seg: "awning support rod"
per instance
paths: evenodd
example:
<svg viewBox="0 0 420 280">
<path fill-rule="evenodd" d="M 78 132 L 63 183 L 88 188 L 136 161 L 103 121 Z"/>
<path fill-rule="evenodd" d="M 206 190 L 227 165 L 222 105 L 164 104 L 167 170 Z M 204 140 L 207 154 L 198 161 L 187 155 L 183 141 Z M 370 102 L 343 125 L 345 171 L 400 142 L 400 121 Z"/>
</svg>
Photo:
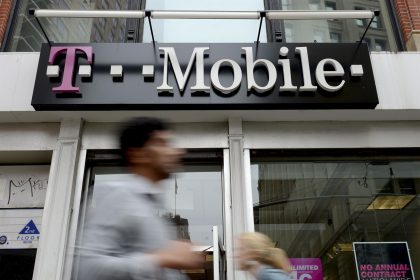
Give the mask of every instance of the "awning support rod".
<svg viewBox="0 0 420 280">
<path fill-rule="evenodd" d="M 380 15 L 380 11 L 374 11 L 374 15 L 371 19 L 362 36 L 359 42 L 358 47 L 360 47 L 360 45 L 363 41 L 363 40 L 365 37 L 369 29 L 375 18 L 376 17 Z"/>
<path fill-rule="evenodd" d="M 45 31 L 38 18 L 36 16 L 35 18 L 42 32 L 48 43 L 51 49 L 51 42 L 48 37 Z M 35 9 L 34 11 L 34 9 L 30 9 L 29 11 L 29 15 L 33 16 L 34 14 Z"/>
<path fill-rule="evenodd" d="M 148 19 L 150 30 L 152 38 L 153 45 L 155 46 L 155 42 L 153 30 L 152 26 L 151 19 L 150 20 L 151 15 L 150 11 L 146 11 L 145 14 Z"/>
<path fill-rule="evenodd" d="M 266 14 L 265 12 L 261 12 L 260 18 L 260 22 L 259 27 L 257 39 L 257 45 L 259 44 L 259 40 L 261 32 L 261 30 L 264 17 L 265 19 Z"/>
</svg>

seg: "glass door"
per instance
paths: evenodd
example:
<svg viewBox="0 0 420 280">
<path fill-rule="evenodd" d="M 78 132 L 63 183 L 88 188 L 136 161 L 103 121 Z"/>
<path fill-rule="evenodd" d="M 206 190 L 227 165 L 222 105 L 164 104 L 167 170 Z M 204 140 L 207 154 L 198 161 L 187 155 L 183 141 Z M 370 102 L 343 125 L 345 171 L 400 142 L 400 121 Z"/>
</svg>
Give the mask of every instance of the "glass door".
<svg viewBox="0 0 420 280">
<path fill-rule="evenodd" d="M 206 256 L 205 268 L 185 271 L 190 279 L 224 279 L 214 272 L 214 262 L 224 260 L 223 244 L 224 228 L 223 197 L 223 164 L 222 151 L 189 151 L 184 159 L 184 165 L 182 170 L 176 173 L 170 178 L 162 182 L 162 196 L 163 206 L 157 210 L 157 215 L 168 220 L 174 230 L 177 239 L 191 241 L 194 245 L 196 250 L 203 251 Z M 98 203 L 98 188 L 106 181 L 122 180 L 128 176 L 132 176 L 124 167 L 118 164 L 118 159 L 113 162 L 108 160 L 96 160 L 100 158 L 112 158 L 112 155 L 105 156 L 91 155 L 90 176 L 87 185 L 85 198 L 81 206 L 86 210 L 84 216 L 89 215 L 89 211 Z M 83 220 L 81 216 L 79 228 L 83 232 Z M 217 251 L 218 258 L 214 258 Z M 217 266 L 224 269 L 224 265 Z"/>
</svg>

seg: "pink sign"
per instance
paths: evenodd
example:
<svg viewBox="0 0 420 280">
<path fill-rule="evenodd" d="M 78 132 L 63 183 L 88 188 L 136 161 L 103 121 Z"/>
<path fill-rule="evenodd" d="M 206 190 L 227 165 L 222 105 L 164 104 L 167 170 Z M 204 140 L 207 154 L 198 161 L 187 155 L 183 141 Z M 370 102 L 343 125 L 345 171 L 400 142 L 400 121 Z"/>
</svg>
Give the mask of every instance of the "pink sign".
<svg viewBox="0 0 420 280">
<path fill-rule="evenodd" d="M 290 259 L 292 266 L 292 279 L 297 280 L 321 280 L 323 279 L 322 266 L 321 260 L 318 258 L 292 258 Z"/>
<path fill-rule="evenodd" d="M 91 46 L 59 46 L 57 47 L 51 47 L 50 54 L 48 62 L 50 65 L 53 64 L 57 56 L 64 53 L 66 55 L 62 81 L 60 86 L 52 88 L 53 92 L 72 93 L 79 93 L 79 87 L 73 86 L 74 71 L 77 55 L 78 51 L 79 52 L 87 57 L 87 62 L 92 65 L 93 54 Z"/>
</svg>

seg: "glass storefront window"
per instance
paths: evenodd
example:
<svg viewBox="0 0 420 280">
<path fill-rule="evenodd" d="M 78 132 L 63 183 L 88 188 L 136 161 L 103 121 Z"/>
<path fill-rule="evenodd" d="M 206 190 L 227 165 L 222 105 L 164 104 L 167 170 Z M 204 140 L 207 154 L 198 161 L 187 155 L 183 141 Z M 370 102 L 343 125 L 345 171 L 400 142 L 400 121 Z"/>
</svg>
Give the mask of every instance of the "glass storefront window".
<svg viewBox="0 0 420 280">
<path fill-rule="evenodd" d="M 252 42 L 257 40 L 259 24 L 259 20 L 201 20 L 181 19 L 177 20 L 171 19 L 166 20 L 158 19 L 152 20 L 152 24 L 155 40 L 162 43 L 177 43 L 184 42 L 207 43 Z M 178 1 L 168 0 L 155 0 L 153 1 L 146 1 L 146 9 L 151 10 L 187 10 L 192 11 L 196 10 L 227 11 L 253 11 L 264 10 L 264 1 L 242 0 L 232 0 L 228 1 L 220 0 L 207 1 L 187 0 Z M 151 42 L 152 39 L 148 22 L 144 27 L 144 42 Z M 265 25 L 263 24 L 260 37 L 260 42 L 266 42 L 266 32 Z"/>
<path fill-rule="evenodd" d="M 28 8 L 49 9 L 75 9 L 124 10 L 137 9 L 160 10 L 231 10 L 256 11 L 268 9 L 297 10 L 351 10 L 358 9 L 381 10 L 381 16 L 374 21 L 365 39 L 372 51 L 394 51 L 398 49 L 387 0 L 350 0 L 279 0 L 261 1 L 241 0 L 227 1 L 219 0 L 208 2 L 189 0 L 176 1 L 162 0 L 151 1 L 137 0 L 130 1 L 124 0 L 98 0 L 94 1 L 74 0 L 56 0 L 52 1 L 18 0 L 19 7 L 12 26 L 11 35 L 7 42 L 7 51 L 39 51 L 41 45 L 45 39 L 35 19 L 28 15 Z M 40 20 L 51 41 L 58 43 L 121 42 L 151 42 L 152 38 L 148 21 L 119 19 L 77 19 L 55 18 L 41 18 Z M 259 20 L 173 20 L 152 19 L 152 23 L 155 40 L 162 43 L 171 43 L 190 42 L 203 43 L 254 42 L 258 36 Z M 332 20 L 292 21 L 270 21 L 266 23 L 270 26 L 270 34 L 283 34 L 283 42 L 355 42 L 359 40 L 366 28 L 369 21 L 365 20 Z M 266 24 L 263 24 L 259 41 L 267 42 Z M 268 7 L 264 7 L 264 2 L 271 3 Z"/>
<path fill-rule="evenodd" d="M 196 250 L 202 251 L 206 257 L 206 261 L 204 269 L 184 271 L 189 278 L 198 280 L 213 279 L 213 261 L 220 260 L 220 278 L 226 273 L 223 269 L 226 255 L 215 257 L 215 249 L 219 252 L 225 243 L 224 223 L 223 182 L 223 161 L 221 152 L 212 150 L 189 150 L 184 157 L 182 170 L 173 174 L 169 179 L 160 182 L 162 192 L 155 196 L 160 202 L 161 207 L 155 210 L 154 214 L 167 220 L 174 238 L 191 241 Z M 75 246 L 76 250 L 73 256 L 72 267 L 67 267 L 65 274 L 71 275 L 71 279 L 79 279 L 79 273 L 80 257 L 78 253 L 78 248 L 82 248 L 85 229 L 89 216 L 106 193 L 104 186 L 108 182 L 122 182 L 133 175 L 123 166 L 121 158 L 117 152 L 99 152 L 95 151 L 88 154 L 87 168 L 84 188 L 81 203 L 80 215 L 78 223 L 78 229 Z M 213 228 L 217 226 L 218 240 L 213 240 Z M 219 248 L 215 248 L 214 244 L 219 244 Z"/>
<path fill-rule="evenodd" d="M 325 279 L 357 279 L 352 243 L 374 241 L 382 242 L 391 241 L 407 241 L 415 273 L 419 276 L 420 270 L 420 222 L 418 218 L 420 213 L 420 161 L 371 162 L 335 161 L 318 161 L 284 162 L 274 159 L 251 159 L 253 206 L 255 230 L 269 235 L 276 243 L 278 247 L 285 249 L 291 258 L 321 258 Z"/>
<path fill-rule="evenodd" d="M 374 20 L 365 38 L 365 42 L 367 42 L 371 51 L 397 51 L 397 47 L 396 36 L 393 31 L 392 21 L 388 7 L 387 0 L 292 0 L 274 0 L 275 6 L 283 10 L 378 10 L 381 12 L 380 17 Z M 307 42 L 342 43 L 355 42 L 359 41 L 368 25 L 370 20 L 360 19 L 353 20 L 350 19 L 346 20 L 292 20 L 287 20 L 282 22 L 279 26 L 284 26 L 284 30 L 285 36 L 283 36 L 285 42 Z M 378 44 L 379 40 L 382 43 Z M 280 27 L 273 27 L 275 29 Z"/>
<path fill-rule="evenodd" d="M 174 176 L 162 183 L 164 192 L 162 200 L 165 206 L 157 212 L 159 216 L 167 218 L 176 228 L 177 238 L 184 240 L 189 240 L 198 245 L 206 245 L 211 246 L 212 242 L 212 226 L 218 226 L 221 239 L 223 237 L 222 170 L 222 165 L 199 165 L 197 166 L 187 165 L 182 172 L 175 173 Z M 94 184 L 90 190 L 91 195 L 90 198 L 91 203 L 87 204 L 87 211 L 95 205 L 97 197 L 95 195 L 95 186 L 110 180 L 115 181 L 123 181 L 125 176 L 131 176 L 123 167 L 99 167 L 94 169 Z"/>
<path fill-rule="evenodd" d="M 8 43 L 7 51 L 40 51 L 42 43 L 47 42 L 34 17 L 28 15 L 29 8 L 42 9 L 71 9 L 76 10 L 105 9 L 121 9 L 125 10 L 129 9 L 129 2 L 126 0 L 98 0 L 94 1 L 74 0 L 67 0 L 49 1 L 43 0 L 39 1 L 31 0 L 21 0 L 12 32 L 12 36 Z M 126 29 L 127 20 L 123 19 L 106 19 L 102 18 L 92 19 L 45 18 L 39 18 L 41 23 L 50 40 L 57 43 L 69 43 L 110 42 L 124 42 Z"/>
</svg>

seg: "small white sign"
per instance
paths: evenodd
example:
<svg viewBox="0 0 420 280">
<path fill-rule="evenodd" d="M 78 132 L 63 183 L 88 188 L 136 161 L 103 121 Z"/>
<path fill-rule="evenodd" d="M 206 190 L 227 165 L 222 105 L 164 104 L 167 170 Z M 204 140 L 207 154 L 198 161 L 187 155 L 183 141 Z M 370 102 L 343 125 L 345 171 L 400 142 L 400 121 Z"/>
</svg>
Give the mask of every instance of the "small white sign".
<svg viewBox="0 0 420 280">
<path fill-rule="evenodd" d="M 32 249 L 37 248 L 41 232 L 40 231 L 42 221 L 43 209 L 8 209 L 6 210 L 0 210 L 0 249 Z"/>
</svg>

